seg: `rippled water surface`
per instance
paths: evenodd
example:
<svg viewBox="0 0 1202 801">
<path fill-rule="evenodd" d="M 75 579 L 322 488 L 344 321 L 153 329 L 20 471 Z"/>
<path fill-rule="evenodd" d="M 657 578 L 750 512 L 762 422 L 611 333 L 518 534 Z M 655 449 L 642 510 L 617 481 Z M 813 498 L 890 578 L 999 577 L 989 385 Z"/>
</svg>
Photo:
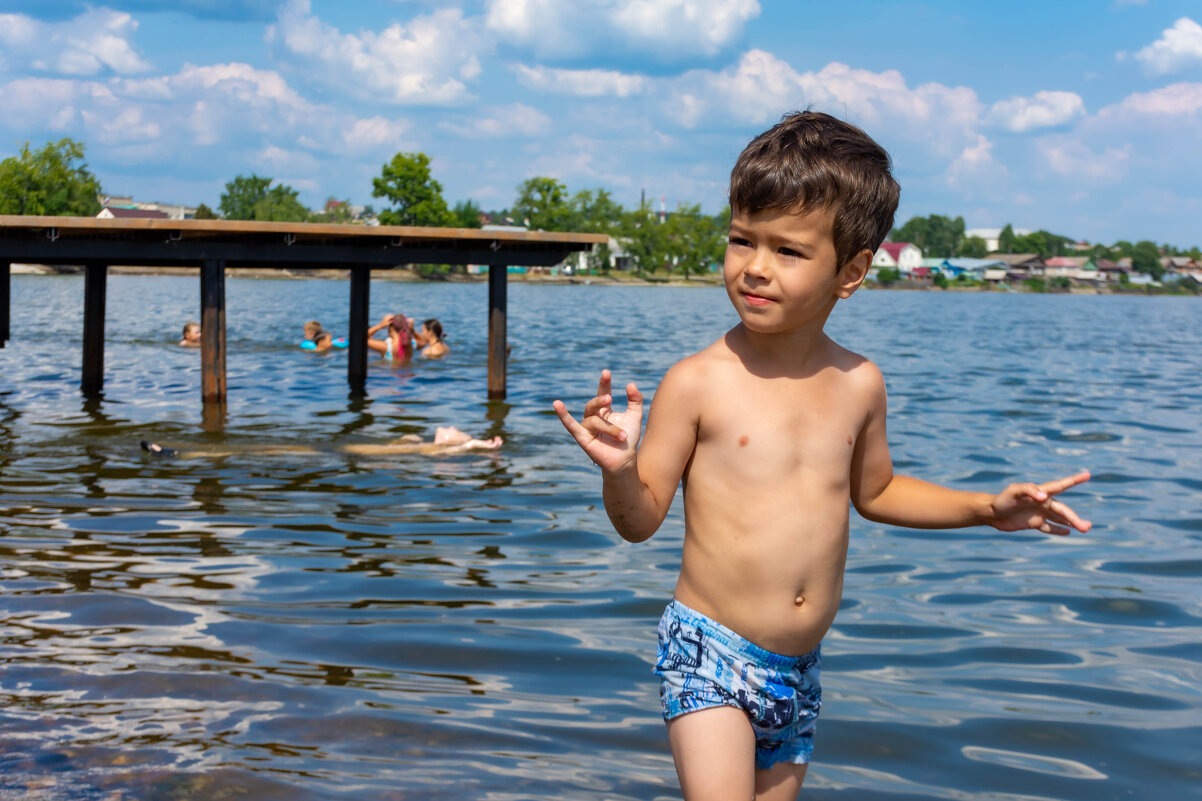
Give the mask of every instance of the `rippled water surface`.
<svg viewBox="0 0 1202 801">
<path fill-rule="evenodd" d="M 442 318 L 454 350 L 448 359 L 393 371 L 373 363 L 366 400 L 347 399 L 345 351 L 320 356 L 297 349 L 301 322 L 313 316 L 344 334 L 349 286 L 339 281 L 228 280 L 229 420 L 223 433 L 201 430 L 198 353 L 173 346 L 184 320 L 198 316 L 197 278 L 110 276 L 104 400 L 88 404 L 79 397 L 82 278 L 13 276 L 13 339 L 0 353 L 0 799 L 651 799 L 679 797 L 651 670 L 655 623 L 672 588 L 681 545 L 679 504 L 651 542 L 625 545 L 612 532 L 600 504 L 598 476 L 549 411 L 556 396 L 578 408 L 603 365 L 651 390 L 672 361 L 705 345 L 736 320 L 722 290 L 517 285 L 510 288 L 511 390 L 506 404 L 485 403 L 485 286 L 373 283 L 372 317 L 395 311 Z M 853 520 L 844 605 L 824 645 L 824 707 L 806 799 L 1127 799 L 1200 797 L 1202 771 L 1202 304 L 1195 299 L 862 292 L 835 311 L 829 330 L 882 366 L 890 386 L 890 437 L 898 469 L 962 488 L 987 489 L 1089 467 L 1096 477 L 1069 497 L 1096 527 L 1069 539 L 978 530 L 918 533 Z M 350 457 L 342 445 L 381 442 L 448 424 L 506 440 L 499 454 Z M 141 438 L 209 455 L 159 460 L 140 451 Z"/>
</svg>

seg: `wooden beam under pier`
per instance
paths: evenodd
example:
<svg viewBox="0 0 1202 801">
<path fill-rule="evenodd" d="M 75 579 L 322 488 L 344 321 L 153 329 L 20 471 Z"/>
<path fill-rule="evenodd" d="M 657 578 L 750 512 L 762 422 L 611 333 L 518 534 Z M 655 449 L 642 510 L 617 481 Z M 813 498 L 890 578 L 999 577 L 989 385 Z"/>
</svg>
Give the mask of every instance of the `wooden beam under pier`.
<svg viewBox="0 0 1202 801">
<path fill-rule="evenodd" d="M 507 391 L 507 265 L 489 265 L 488 357 L 487 395 L 490 400 L 505 399 Z"/>
<path fill-rule="evenodd" d="M 5 259 L 0 261 L 0 349 L 4 348 L 10 336 L 11 292 L 11 264 Z"/>
<path fill-rule="evenodd" d="M 85 265 L 85 285 L 81 393 L 88 398 L 98 397 L 103 390 L 107 263 L 90 263 Z"/>
<path fill-rule="evenodd" d="M 350 269 L 350 295 L 347 349 L 348 359 L 348 381 L 350 388 L 350 394 L 354 397 L 360 397 L 366 394 L 367 344 L 368 316 L 370 312 L 370 265 L 355 265 Z"/>
<path fill-rule="evenodd" d="M 200 271 L 201 285 L 201 331 L 202 401 L 205 406 L 214 405 L 225 406 L 227 390 L 226 363 L 225 299 L 225 262 L 215 259 L 204 261 Z"/>
</svg>

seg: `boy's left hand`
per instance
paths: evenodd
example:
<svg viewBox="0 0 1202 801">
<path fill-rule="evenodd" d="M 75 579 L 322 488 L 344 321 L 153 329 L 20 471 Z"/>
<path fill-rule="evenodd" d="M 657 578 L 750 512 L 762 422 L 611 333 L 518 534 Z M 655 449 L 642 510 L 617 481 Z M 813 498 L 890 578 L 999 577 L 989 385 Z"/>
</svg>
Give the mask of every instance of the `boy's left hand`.
<svg viewBox="0 0 1202 801">
<path fill-rule="evenodd" d="M 1083 533 L 1091 530 L 1091 522 L 1080 518 L 1070 507 L 1054 497 L 1061 492 L 1089 480 L 1090 474 L 1086 471 L 1075 475 L 1037 485 L 1030 483 L 1010 485 L 992 500 L 991 509 L 993 517 L 989 524 L 1002 531 L 1014 531 L 1028 529 L 1036 529 L 1049 534 L 1068 535 L 1073 528 Z"/>
</svg>

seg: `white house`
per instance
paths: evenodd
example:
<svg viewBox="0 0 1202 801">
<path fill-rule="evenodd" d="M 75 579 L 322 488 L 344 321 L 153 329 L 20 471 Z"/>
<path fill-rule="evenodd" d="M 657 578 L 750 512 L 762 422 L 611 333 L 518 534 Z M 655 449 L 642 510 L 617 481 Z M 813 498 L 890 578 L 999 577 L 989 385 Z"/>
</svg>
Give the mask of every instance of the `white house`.
<svg viewBox="0 0 1202 801">
<path fill-rule="evenodd" d="M 976 228 L 965 230 L 964 235 L 965 238 L 975 237 L 984 240 L 986 244 L 986 251 L 991 254 L 999 249 L 999 241 L 1002 228 Z M 1015 236 L 1026 236 L 1033 232 L 1029 229 L 1013 229 Z"/>
<path fill-rule="evenodd" d="M 897 269 L 903 275 L 910 275 L 916 269 L 922 266 L 922 252 L 916 245 L 906 242 L 885 242 L 874 256 L 872 266 L 877 269 L 884 268 Z"/>
</svg>

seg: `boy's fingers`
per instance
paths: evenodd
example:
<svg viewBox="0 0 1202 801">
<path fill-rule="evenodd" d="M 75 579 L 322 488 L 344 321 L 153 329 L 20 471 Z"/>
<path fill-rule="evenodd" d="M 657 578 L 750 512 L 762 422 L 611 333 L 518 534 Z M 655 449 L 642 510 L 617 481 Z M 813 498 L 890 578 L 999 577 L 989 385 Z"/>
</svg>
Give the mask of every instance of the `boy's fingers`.
<svg viewBox="0 0 1202 801">
<path fill-rule="evenodd" d="M 1045 521 L 1045 523 L 1040 526 L 1040 530 L 1046 533 L 1062 536 L 1068 535 L 1072 532 L 1070 529 L 1064 526 Z"/>
<path fill-rule="evenodd" d="M 564 426 L 582 446 L 589 438 L 589 432 L 573 418 L 562 401 L 557 400 L 553 402 L 553 408 Z"/>
<path fill-rule="evenodd" d="M 624 440 L 624 432 L 620 427 L 597 416 L 592 416 L 585 419 L 582 423 L 583 428 L 597 436 L 606 435 L 618 440 Z"/>
<path fill-rule="evenodd" d="M 1090 480 L 1090 473 L 1087 471 L 1083 471 L 1078 474 L 1047 482 L 1040 485 L 1047 493 L 1053 495 L 1058 494 L 1072 487 Z"/>
<path fill-rule="evenodd" d="M 638 389 L 635 383 L 631 382 L 626 386 L 627 406 L 636 405 L 641 406 L 644 400 L 642 393 Z"/>
<path fill-rule="evenodd" d="M 599 414 L 604 409 L 608 407 L 612 404 L 612 397 L 607 394 L 605 395 L 600 395 L 588 401 L 585 406 L 583 416 L 585 418 Z"/>
<path fill-rule="evenodd" d="M 611 391 L 611 385 L 612 377 L 611 373 L 608 369 L 604 369 L 601 373 L 598 385 L 597 395 L 600 396 L 605 395 L 609 395 Z"/>
</svg>

